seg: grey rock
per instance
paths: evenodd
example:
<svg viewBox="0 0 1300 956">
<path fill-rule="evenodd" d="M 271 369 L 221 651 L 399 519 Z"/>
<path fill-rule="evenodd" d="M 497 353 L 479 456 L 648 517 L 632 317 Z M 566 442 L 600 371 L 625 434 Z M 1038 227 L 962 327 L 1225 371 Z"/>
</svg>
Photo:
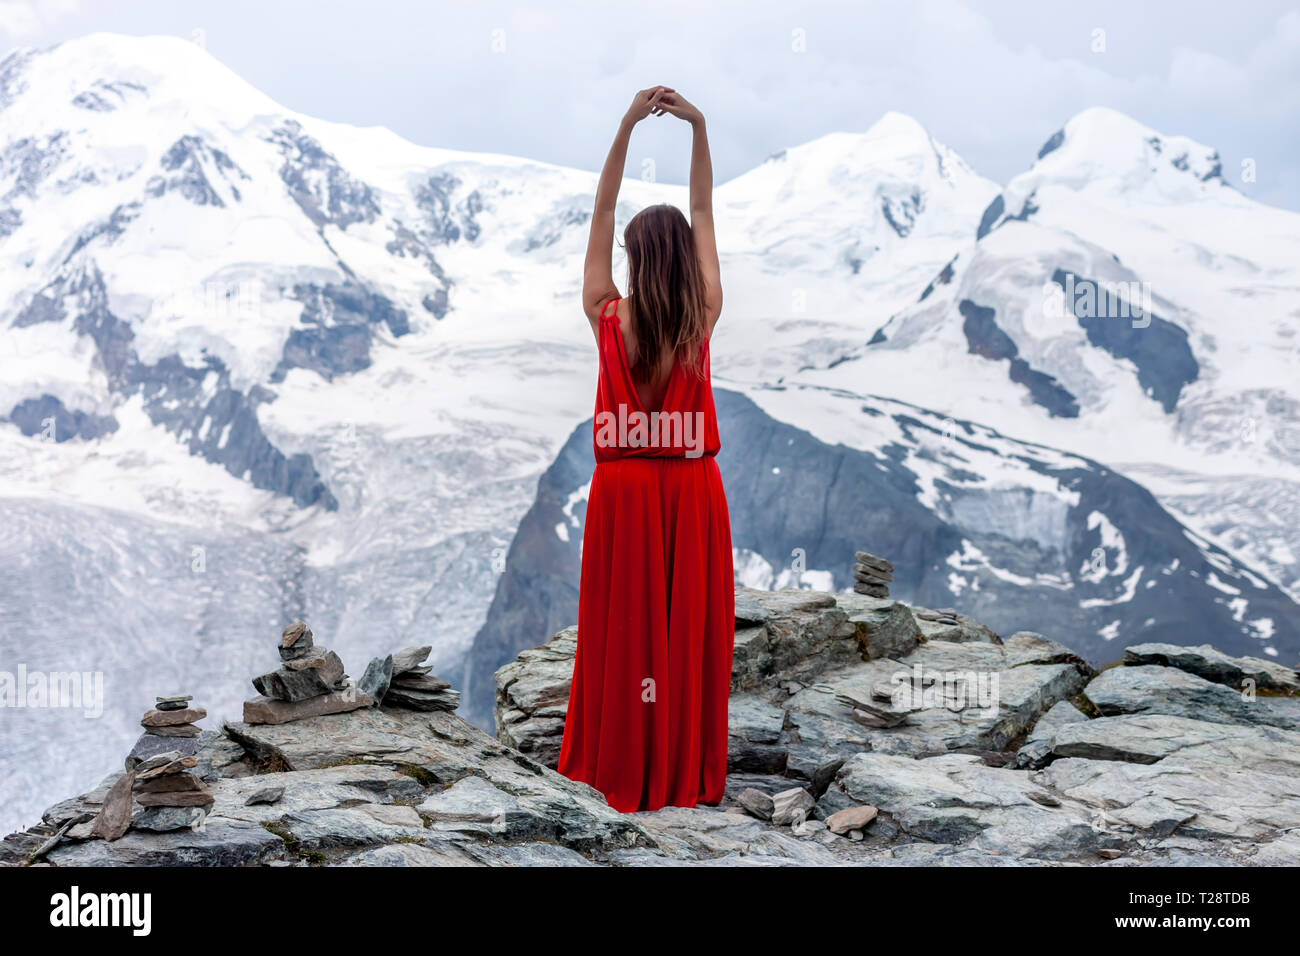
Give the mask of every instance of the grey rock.
<svg viewBox="0 0 1300 956">
<path fill-rule="evenodd" d="M 1275 726 L 1288 729 L 1300 729 L 1300 719 L 1269 707 L 1263 702 L 1265 698 L 1251 697 L 1231 688 L 1177 668 L 1153 665 L 1115 667 L 1104 671 L 1087 685 L 1085 694 L 1103 715 L 1146 713 L 1188 717 L 1212 722 Z"/>
<path fill-rule="evenodd" d="M 131 825 L 133 829 L 160 833 L 200 827 L 204 824 L 208 811 L 208 807 L 179 807 L 158 806 L 147 808 L 132 818 Z"/>
<path fill-rule="evenodd" d="M 1224 768 L 1259 769 L 1300 777 L 1300 733 L 1278 729 L 1220 723 L 1158 714 L 1132 714 L 1074 722 L 1056 728 L 1048 737 L 1053 758 L 1084 757 L 1095 760 L 1118 760 L 1150 764 L 1176 755 L 1180 764 L 1216 762 Z"/>
<path fill-rule="evenodd" d="M 1178 668 L 1210 681 L 1243 690 L 1246 682 L 1253 682 L 1255 688 L 1292 694 L 1300 694 L 1300 676 L 1295 669 L 1263 659 L 1251 657 L 1232 657 L 1209 645 L 1190 647 L 1160 643 L 1148 643 L 1125 648 L 1124 663 L 1130 665 L 1158 665 Z"/>
<path fill-rule="evenodd" d="M 854 625 L 857 641 L 867 657 L 873 660 L 886 657 L 895 658 L 907 655 L 916 648 L 922 637 L 922 632 L 908 607 L 898 602 L 881 600 L 887 596 L 883 594 L 876 599 L 854 595 L 837 595 L 837 602 L 848 614 L 850 623 Z"/>
<path fill-rule="evenodd" d="M 373 658 L 367 666 L 362 676 L 357 682 L 357 687 L 359 691 L 373 698 L 376 706 L 382 703 L 391 683 L 394 672 L 394 659 L 391 654 L 383 658 Z"/>
<path fill-rule="evenodd" d="M 755 695 L 742 693 L 731 694 L 728 704 L 728 772 L 779 773 L 786 768 L 787 751 L 781 739 L 786 711 Z"/>
<path fill-rule="evenodd" d="M 267 805 L 278 803 L 284 795 L 285 788 L 281 786 L 270 786 L 260 788 L 248 796 L 244 802 L 244 806 Z"/>
<path fill-rule="evenodd" d="M 459 706 L 460 698 L 459 691 L 444 688 L 432 691 L 413 688 L 404 684 L 394 684 L 389 687 L 384 699 L 389 706 L 400 707 L 429 712 L 434 711 L 453 711 Z"/>
<path fill-rule="evenodd" d="M 449 841 L 430 844 L 403 843 L 377 846 L 357 853 L 341 861 L 339 865 L 367 867 L 417 867 L 470 866 L 483 865 L 462 846 Z"/>
<path fill-rule="evenodd" d="M 124 835 L 130 824 L 132 804 L 132 789 L 134 782 L 134 772 L 128 770 L 109 788 L 99 813 L 95 818 L 92 829 L 93 834 L 106 841 L 116 841 Z"/>
<path fill-rule="evenodd" d="M 392 655 L 392 675 L 398 675 L 406 673 L 420 667 L 432 650 L 432 645 L 422 645 L 403 648 Z"/>
<path fill-rule="evenodd" d="M 892 573 L 895 569 L 893 563 L 884 558 L 878 556 L 865 551 L 856 551 L 854 557 L 856 563 L 881 571 Z"/>
<path fill-rule="evenodd" d="M 1015 761 L 1017 766 L 1023 769 L 1039 769 L 1052 759 L 1052 736 L 1055 731 L 1067 724 L 1085 722 L 1089 719 L 1069 702 L 1062 700 L 1052 705 L 1034 724 L 1027 738 L 1017 753 Z"/>
<path fill-rule="evenodd" d="M 801 787 L 795 787 L 772 795 L 772 802 L 773 806 L 771 819 L 772 823 L 779 826 L 793 824 L 797 819 L 801 820 L 810 814 L 816 804 L 811 794 L 805 789 Z"/>
<path fill-rule="evenodd" d="M 762 791 L 752 788 L 747 788 L 739 793 L 736 797 L 736 801 L 752 816 L 765 820 L 771 820 L 774 809 L 774 802 L 771 795 Z"/>
<path fill-rule="evenodd" d="M 282 839 L 261 826 L 238 823 L 222 824 L 210 820 L 204 827 L 161 833 L 133 830 L 113 843 L 97 840 L 59 847 L 50 853 L 49 860 L 59 866 L 237 866 L 265 862 L 283 850 Z"/>
<path fill-rule="evenodd" d="M 334 689 L 332 681 L 327 681 L 316 668 L 297 670 L 282 666 L 276 670 L 253 678 L 252 683 L 259 693 L 268 698 L 291 702 L 296 702 L 328 694 Z"/>
<path fill-rule="evenodd" d="M 128 769 L 135 769 L 142 762 L 163 754 L 181 756 L 193 756 L 199 751 L 199 737 L 187 738 L 166 737 L 146 732 L 134 744 L 125 761 Z"/>
<path fill-rule="evenodd" d="M 281 724 L 326 715 L 336 714 L 371 706 L 373 702 L 369 696 L 350 686 L 344 689 L 297 701 L 279 700 L 262 696 L 244 701 L 243 712 L 244 724 Z"/>
</svg>

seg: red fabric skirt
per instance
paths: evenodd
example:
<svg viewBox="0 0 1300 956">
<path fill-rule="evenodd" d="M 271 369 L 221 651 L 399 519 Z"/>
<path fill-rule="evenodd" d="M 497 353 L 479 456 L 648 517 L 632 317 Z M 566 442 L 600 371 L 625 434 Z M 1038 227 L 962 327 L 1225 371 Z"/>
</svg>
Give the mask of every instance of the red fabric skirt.
<svg viewBox="0 0 1300 956">
<path fill-rule="evenodd" d="M 714 458 L 627 458 L 597 464 L 588 496 L 583 542 L 577 652 L 558 771 L 601 790 L 612 807 L 624 812 L 720 802 L 724 792 L 727 761 L 728 699 L 734 639 L 734 584 L 729 520 L 722 482 Z"/>
</svg>

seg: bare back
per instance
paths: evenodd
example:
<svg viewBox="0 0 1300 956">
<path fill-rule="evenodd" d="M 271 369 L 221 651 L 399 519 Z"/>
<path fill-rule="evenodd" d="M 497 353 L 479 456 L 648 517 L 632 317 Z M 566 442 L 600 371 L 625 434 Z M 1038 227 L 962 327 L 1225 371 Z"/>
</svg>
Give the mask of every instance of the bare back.
<svg viewBox="0 0 1300 956">
<path fill-rule="evenodd" d="M 676 358 L 672 353 L 661 356 L 654 374 L 650 381 L 634 383 L 643 409 L 653 411 L 661 409 L 670 383 L 675 364 Z M 636 336 L 631 308 L 628 298 L 619 298 L 616 308 L 620 333 L 623 339 L 625 352 L 633 365 L 638 359 L 639 342 Z"/>
</svg>

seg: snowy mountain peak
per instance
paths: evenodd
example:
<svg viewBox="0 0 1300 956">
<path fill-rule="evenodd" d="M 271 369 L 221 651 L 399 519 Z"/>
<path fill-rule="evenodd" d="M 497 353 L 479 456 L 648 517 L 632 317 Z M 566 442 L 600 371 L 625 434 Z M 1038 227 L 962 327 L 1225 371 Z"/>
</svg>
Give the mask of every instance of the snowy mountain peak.
<svg viewBox="0 0 1300 956">
<path fill-rule="evenodd" d="M 879 178 L 890 176 L 922 184 L 943 184 L 955 189 L 980 179 L 953 150 L 934 140 L 922 124 L 905 114 L 890 110 L 864 132 L 834 132 L 776 154 L 757 170 L 739 177 L 740 181 L 771 166 L 783 166 L 793 174 L 808 176 L 873 176 Z"/>
<path fill-rule="evenodd" d="M 1125 193 L 1155 191 L 1170 198 L 1185 199 L 1219 194 L 1224 183 L 1219 151 L 1184 136 L 1165 136 L 1118 111 L 1098 106 L 1079 112 L 1045 142 L 1033 167 L 1024 177 L 1058 182 L 1076 188 L 1101 185 Z"/>
<path fill-rule="evenodd" d="M 162 104 L 174 104 L 173 108 L 187 113 L 195 107 L 210 110 L 218 106 L 227 116 L 242 117 L 283 110 L 272 100 L 240 77 L 195 42 L 172 36 L 131 36 L 108 33 L 96 33 L 70 40 L 44 50 L 22 49 L 10 54 L 0 65 L 9 101 L 39 109 L 57 119 L 68 108 L 88 114 L 109 113 L 144 104 L 156 116 Z M 0 98 L 0 107 L 9 105 Z"/>
</svg>

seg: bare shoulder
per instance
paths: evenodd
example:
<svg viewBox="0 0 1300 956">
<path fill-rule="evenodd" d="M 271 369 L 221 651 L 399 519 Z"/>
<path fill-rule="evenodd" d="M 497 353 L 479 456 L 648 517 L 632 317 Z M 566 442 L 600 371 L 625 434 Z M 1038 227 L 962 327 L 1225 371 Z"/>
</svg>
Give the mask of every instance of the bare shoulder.
<svg viewBox="0 0 1300 956">
<path fill-rule="evenodd" d="M 631 354 L 635 349 L 636 340 L 635 331 L 632 324 L 632 317 L 628 298 L 621 298 L 617 301 L 615 312 L 626 350 Z"/>
</svg>

